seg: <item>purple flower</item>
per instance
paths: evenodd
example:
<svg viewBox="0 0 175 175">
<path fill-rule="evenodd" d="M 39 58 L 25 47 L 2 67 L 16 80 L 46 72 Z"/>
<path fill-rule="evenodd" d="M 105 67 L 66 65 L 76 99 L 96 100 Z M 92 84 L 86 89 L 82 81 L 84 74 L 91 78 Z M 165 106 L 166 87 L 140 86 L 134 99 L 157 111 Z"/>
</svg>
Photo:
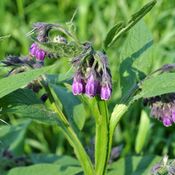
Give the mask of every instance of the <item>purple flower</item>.
<svg viewBox="0 0 175 175">
<path fill-rule="evenodd" d="M 86 95 L 88 95 L 90 97 L 94 97 L 97 93 L 98 88 L 99 84 L 99 82 L 96 78 L 95 74 L 93 73 L 92 72 L 87 80 L 86 86 L 85 87 L 85 91 Z"/>
<path fill-rule="evenodd" d="M 83 81 L 81 77 L 81 74 L 77 73 L 74 77 L 72 87 L 72 91 L 74 95 L 79 95 L 83 93 L 84 92 L 84 88 Z"/>
<path fill-rule="evenodd" d="M 175 124 L 175 110 L 173 108 L 172 111 L 172 120 Z"/>
<path fill-rule="evenodd" d="M 105 85 L 101 87 L 101 91 L 100 96 L 102 100 L 109 100 L 111 96 L 112 90 L 108 84 L 105 84 Z"/>
<path fill-rule="evenodd" d="M 172 122 L 170 118 L 168 117 L 164 117 L 162 120 L 164 126 L 168 127 L 172 125 Z"/>
<path fill-rule="evenodd" d="M 36 43 L 33 43 L 30 48 L 30 54 L 33 56 L 35 56 L 36 52 L 38 51 L 38 47 Z"/>
<path fill-rule="evenodd" d="M 168 127 L 175 123 L 175 93 L 172 93 L 168 94 L 164 94 L 160 96 L 153 97 L 145 99 L 146 104 L 150 105 L 151 109 L 151 113 L 153 116 L 155 118 L 162 122 L 164 126 Z"/>
<path fill-rule="evenodd" d="M 37 50 L 35 55 L 37 60 L 39 61 L 43 61 L 44 59 L 46 54 L 44 50 L 39 49 Z"/>
</svg>

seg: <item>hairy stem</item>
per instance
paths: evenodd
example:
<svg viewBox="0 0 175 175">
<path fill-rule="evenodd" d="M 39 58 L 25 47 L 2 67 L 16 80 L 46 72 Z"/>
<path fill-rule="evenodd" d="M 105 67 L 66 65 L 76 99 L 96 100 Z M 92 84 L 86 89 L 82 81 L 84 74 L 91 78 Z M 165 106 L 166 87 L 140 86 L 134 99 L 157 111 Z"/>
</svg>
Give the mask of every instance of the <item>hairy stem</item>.
<svg viewBox="0 0 175 175">
<path fill-rule="evenodd" d="M 95 113 L 96 125 L 96 130 L 95 147 L 95 171 L 96 175 L 104 175 L 106 170 L 107 160 L 108 153 L 109 135 L 109 118 L 107 106 L 106 102 L 101 100 L 99 101 L 95 101 L 97 102 L 95 106 L 93 106 L 97 109 L 93 112 Z"/>
</svg>

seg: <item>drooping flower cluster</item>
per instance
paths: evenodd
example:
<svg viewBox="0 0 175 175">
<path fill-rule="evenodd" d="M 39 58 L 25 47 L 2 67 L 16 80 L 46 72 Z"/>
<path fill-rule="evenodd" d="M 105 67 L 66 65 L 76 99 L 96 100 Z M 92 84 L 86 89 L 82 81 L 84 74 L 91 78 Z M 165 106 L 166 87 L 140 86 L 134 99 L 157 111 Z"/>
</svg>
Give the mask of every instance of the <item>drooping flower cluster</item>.
<svg viewBox="0 0 175 175">
<path fill-rule="evenodd" d="M 151 108 L 151 113 L 153 116 L 154 117 L 163 123 L 164 126 L 168 127 L 175 123 L 175 93 L 169 93 L 171 94 L 166 94 L 159 96 L 149 98 L 145 99 L 144 100 L 145 105 L 149 105 Z"/>
<path fill-rule="evenodd" d="M 111 74 L 108 65 L 107 55 L 100 51 L 96 52 L 90 49 L 92 51 L 87 50 L 87 45 L 85 46 L 86 48 L 87 54 L 84 53 L 78 57 L 74 58 L 72 62 L 76 70 L 76 72 L 73 79 L 72 90 L 73 94 L 76 95 L 85 94 L 90 97 L 93 97 L 97 95 L 103 100 L 109 100 L 111 96 L 112 91 L 112 87 Z"/>
</svg>

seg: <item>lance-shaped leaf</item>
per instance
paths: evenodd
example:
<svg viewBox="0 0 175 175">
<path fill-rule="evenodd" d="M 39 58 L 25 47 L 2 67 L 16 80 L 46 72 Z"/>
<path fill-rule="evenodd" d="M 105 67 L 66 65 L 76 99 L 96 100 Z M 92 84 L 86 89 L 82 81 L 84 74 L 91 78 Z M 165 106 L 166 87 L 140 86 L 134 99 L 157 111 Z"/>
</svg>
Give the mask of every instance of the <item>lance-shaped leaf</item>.
<svg viewBox="0 0 175 175">
<path fill-rule="evenodd" d="M 49 69 L 53 69 L 52 68 L 51 66 L 47 67 L 46 67 L 39 69 L 32 70 L 22 73 L 7 77 L 0 80 L 0 98 L 1 98 L 6 95 L 20 88 L 25 86 L 25 85 L 38 77 L 43 74 L 49 71 Z"/>
<path fill-rule="evenodd" d="M 104 42 L 104 45 L 106 49 L 110 47 L 116 42 L 118 38 L 129 30 L 141 19 L 153 8 L 156 3 L 156 0 L 152 0 L 154 1 L 151 1 L 144 6 L 137 12 L 132 15 L 130 20 L 129 21 L 125 26 L 124 23 L 121 22 L 113 26 L 108 33 Z"/>
</svg>

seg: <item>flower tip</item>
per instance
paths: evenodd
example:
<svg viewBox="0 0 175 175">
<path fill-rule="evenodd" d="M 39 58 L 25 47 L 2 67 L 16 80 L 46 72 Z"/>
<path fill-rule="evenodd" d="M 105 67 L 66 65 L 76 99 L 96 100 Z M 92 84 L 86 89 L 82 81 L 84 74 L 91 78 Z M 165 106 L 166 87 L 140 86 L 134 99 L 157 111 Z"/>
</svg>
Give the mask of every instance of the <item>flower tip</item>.
<svg viewBox="0 0 175 175">
<path fill-rule="evenodd" d="M 37 50 L 35 55 L 37 60 L 42 61 L 44 60 L 46 52 L 45 54 L 45 51 L 44 51 L 40 49 Z"/>
<path fill-rule="evenodd" d="M 109 100 L 111 96 L 111 88 L 108 86 L 103 86 L 102 85 L 101 90 L 100 96 L 102 100 Z"/>
<path fill-rule="evenodd" d="M 38 49 L 38 47 L 36 43 L 33 43 L 30 48 L 29 50 L 31 55 L 34 56 L 35 56 L 36 53 Z"/>
<path fill-rule="evenodd" d="M 90 97 L 95 97 L 93 96 L 97 95 L 97 91 L 98 89 L 99 83 L 95 76 L 92 74 L 91 74 L 88 79 L 85 87 L 85 94 Z"/>
<path fill-rule="evenodd" d="M 83 93 L 84 89 L 83 83 L 80 81 L 82 80 L 78 81 L 74 80 L 72 86 L 72 91 L 73 95 L 81 95 Z"/>
<path fill-rule="evenodd" d="M 164 118 L 163 119 L 163 125 L 166 127 L 168 127 L 172 125 L 172 122 L 170 118 L 166 117 Z"/>
</svg>

